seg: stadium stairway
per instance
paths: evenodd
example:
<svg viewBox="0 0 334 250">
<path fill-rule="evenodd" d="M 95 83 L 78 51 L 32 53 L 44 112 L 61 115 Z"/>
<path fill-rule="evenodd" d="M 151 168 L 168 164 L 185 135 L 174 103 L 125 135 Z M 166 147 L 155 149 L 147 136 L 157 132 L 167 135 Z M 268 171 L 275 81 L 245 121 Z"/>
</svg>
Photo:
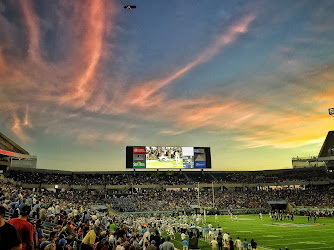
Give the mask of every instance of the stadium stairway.
<svg viewBox="0 0 334 250">
<path fill-rule="evenodd" d="M 287 205 L 287 209 L 290 213 L 294 212 L 296 207 L 295 203 L 291 202 L 290 201 Z"/>
<path fill-rule="evenodd" d="M 73 176 L 73 180 L 74 179 L 79 183 L 83 182 L 82 181 L 75 173 Z"/>
<path fill-rule="evenodd" d="M 209 175 L 211 176 L 213 180 L 217 183 L 218 181 L 215 177 L 215 176 L 210 173 Z"/>
<path fill-rule="evenodd" d="M 108 214 L 110 217 L 114 217 L 112 216 L 116 215 L 116 211 L 112 209 L 112 208 L 110 204 L 107 204 L 108 209 L 107 212 L 108 210 Z"/>
<path fill-rule="evenodd" d="M 189 183 L 193 182 L 192 181 L 189 177 L 184 171 L 183 173 Z"/>
<path fill-rule="evenodd" d="M 46 237 L 49 237 L 50 233 L 53 231 L 57 230 L 57 226 L 59 225 L 52 223 L 50 223 L 48 227 L 44 228 L 43 227 L 43 232 Z M 11 219 L 9 213 L 6 213 L 5 217 L 4 218 L 5 221 L 7 222 Z M 36 224 L 36 221 L 32 218 L 30 216 L 29 221 L 29 222 L 33 224 L 33 225 Z"/>
</svg>

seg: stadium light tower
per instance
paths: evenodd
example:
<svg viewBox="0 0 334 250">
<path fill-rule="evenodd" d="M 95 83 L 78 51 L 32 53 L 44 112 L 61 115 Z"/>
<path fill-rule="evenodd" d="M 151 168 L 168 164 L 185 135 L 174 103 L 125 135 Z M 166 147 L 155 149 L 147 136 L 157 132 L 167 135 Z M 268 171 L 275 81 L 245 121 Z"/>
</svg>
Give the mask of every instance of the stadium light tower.
<svg viewBox="0 0 334 250">
<path fill-rule="evenodd" d="M 334 117 L 334 108 L 330 108 L 328 109 L 329 115 L 330 115 Z"/>
</svg>

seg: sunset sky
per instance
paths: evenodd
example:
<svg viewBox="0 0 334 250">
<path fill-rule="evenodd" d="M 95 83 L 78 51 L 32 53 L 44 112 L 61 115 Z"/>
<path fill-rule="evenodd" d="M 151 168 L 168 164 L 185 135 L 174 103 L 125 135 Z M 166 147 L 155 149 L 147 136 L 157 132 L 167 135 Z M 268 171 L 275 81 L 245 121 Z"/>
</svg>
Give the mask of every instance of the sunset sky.
<svg viewBox="0 0 334 250">
<path fill-rule="evenodd" d="M 317 155 L 328 131 L 334 129 L 334 118 L 328 115 L 328 109 L 334 105 L 334 0 L 313 1 L 237 0 L 99 0 L 81 1 L 61 0 L 57 1 L 39 0 L 0 0 L 0 131 L 16 142 L 33 155 L 38 156 L 38 168 L 80 171 L 98 171 L 125 170 L 125 147 L 134 145 L 155 146 L 211 146 L 213 170 L 253 170 L 291 168 L 291 157 Z M 123 8 L 125 4 L 137 5 L 136 9 L 128 10 Z"/>
</svg>

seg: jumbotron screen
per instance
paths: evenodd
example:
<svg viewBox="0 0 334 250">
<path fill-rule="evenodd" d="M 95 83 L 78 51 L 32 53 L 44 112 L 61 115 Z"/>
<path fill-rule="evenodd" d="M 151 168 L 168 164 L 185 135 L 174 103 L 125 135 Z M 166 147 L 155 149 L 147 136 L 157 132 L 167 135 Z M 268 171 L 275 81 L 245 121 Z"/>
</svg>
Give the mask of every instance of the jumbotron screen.
<svg viewBox="0 0 334 250">
<path fill-rule="evenodd" d="M 126 168 L 156 169 L 200 169 L 211 168 L 211 153 L 209 147 L 193 147 L 159 146 L 126 146 Z"/>
</svg>

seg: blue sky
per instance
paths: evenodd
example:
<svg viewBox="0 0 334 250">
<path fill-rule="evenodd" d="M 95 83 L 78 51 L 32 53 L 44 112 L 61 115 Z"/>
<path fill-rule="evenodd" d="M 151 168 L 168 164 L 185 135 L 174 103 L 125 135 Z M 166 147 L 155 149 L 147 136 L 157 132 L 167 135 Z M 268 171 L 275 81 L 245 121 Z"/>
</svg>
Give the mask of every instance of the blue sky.
<svg viewBox="0 0 334 250">
<path fill-rule="evenodd" d="M 130 145 L 211 146 L 213 170 L 253 170 L 287 168 L 291 167 L 291 157 L 317 155 L 328 130 L 332 130 L 334 119 L 327 114 L 327 109 L 333 106 L 334 86 L 334 59 L 333 52 L 334 28 L 333 1 L 231 1 L 213 0 L 209 2 L 188 0 L 152 1 L 109 1 L 105 0 L 87 1 L 28 1 L 2 0 L 0 5 L 0 128 L 2 132 L 24 147 L 30 153 L 38 156 L 38 167 L 65 170 L 125 170 L 125 146 Z M 138 8 L 131 10 L 124 10 L 124 4 L 134 4 Z"/>
</svg>

